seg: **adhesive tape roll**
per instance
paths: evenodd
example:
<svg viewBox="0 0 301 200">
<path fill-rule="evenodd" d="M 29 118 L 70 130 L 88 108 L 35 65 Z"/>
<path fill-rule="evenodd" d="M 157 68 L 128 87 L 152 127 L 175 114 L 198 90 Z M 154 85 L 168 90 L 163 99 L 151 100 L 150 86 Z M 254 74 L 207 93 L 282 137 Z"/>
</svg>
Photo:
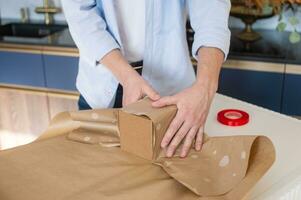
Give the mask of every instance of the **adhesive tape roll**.
<svg viewBox="0 0 301 200">
<path fill-rule="evenodd" d="M 221 111 L 220 111 L 217 116 L 217 120 L 221 123 L 228 126 L 241 126 L 247 124 L 249 121 L 249 114 L 246 112 L 241 110 L 235 109 L 226 109 Z"/>
</svg>

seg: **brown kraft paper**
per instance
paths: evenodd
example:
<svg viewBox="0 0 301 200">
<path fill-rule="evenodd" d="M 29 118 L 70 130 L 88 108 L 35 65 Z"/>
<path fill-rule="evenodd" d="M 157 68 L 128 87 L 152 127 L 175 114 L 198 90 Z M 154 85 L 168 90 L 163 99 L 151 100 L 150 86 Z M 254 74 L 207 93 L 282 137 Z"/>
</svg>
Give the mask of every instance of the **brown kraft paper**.
<svg viewBox="0 0 301 200">
<path fill-rule="evenodd" d="M 177 111 L 174 106 L 157 109 L 151 107 L 149 100 L 145 99 L 122 109 L 111 109 L 93 110 L 61 113 L 54 118 L 45 133 L 36 141 L 30 144 L 0 152 L 0 199 L 23 199 L 27 200 L 44 199 L 96 199 L 164 199 L 233 200 L 244 199 L 250 190 L 272 165 L 275 159 L 275 151 L 272 143 L 267 137 L 257 136 L 206 137 L 201 151 L 191 150 L 187 158 L 180 158 L 178 150 L 173 158 L 166 158 L 163 151 L 160 147 L 160 142 L 167 128 Z"/>
</svg>

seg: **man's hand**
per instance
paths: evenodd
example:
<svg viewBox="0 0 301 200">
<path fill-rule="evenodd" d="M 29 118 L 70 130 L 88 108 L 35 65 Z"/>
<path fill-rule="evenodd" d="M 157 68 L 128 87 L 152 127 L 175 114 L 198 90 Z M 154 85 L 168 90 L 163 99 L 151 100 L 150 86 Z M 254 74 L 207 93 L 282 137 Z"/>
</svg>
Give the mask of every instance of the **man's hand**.
<svg viewBox="0 0 301 200">
<path fill-rule="evenodd" d="M 161 107 L 169 105 L 176 105 L 178 109 L 177 113 L 170 125 L 161 143 L 161 147 L 166 149 L 166 156 L 171 157 L 179 145 L 183 143 L 180 155 L 182 157 L 186 157 L 195 139 L 195 149 L 200 151 L 203 141 L 204 126 L 209 110 L 212 101 L 217 89 L 220 69 L 225 56 L 219 49 L 213 48 L 203 47 L 198 50 L 198 61 L 197 81 L 192 86 L 173 96 L 164 97 L 152 103 L 153 107 Z"/>
<path fill-rule="evenodd" d="M 170 125 L 161 143 L 162 149 L 167 147 L 166 156 L 171 157 L 174 153 L 180 143 L 183 141 L 183 144 L 180 155 L 181 157 L 185 157 L 188 153 L 195 139 L 195 149 L 200 150 L 202 146 L 205 120 L 206 120 L 211 103 L 215 93 L 215 88 L 211 88 L 211 86 L 201 83 L 195 83 L 193 86 L 173 96 L 164 97 L 157 101 L 152 104 L 155 107 L 162 107 L 168 105 L 176 105 L 178 109 L 177 113 Z"/>
<path fill-rule="evenodd" d="M 115 76 L 123 87 L 123 106 L 133 103 L 137 101 L 145 96 L 147 96 L 154 101 L 159 99 L 160 97 L 156 91 L 133 69 L 128 63 L 122 55 L 118 49 L 114 49 L 102 58 L 100 62 L 106 66 Z"/>
<path fill-rule="evenodd" d="M 130 75 L 127 79 L 127 80 L 122 83 L 123 87 L 123 102 L 122 100 L 123 106 L 133 103 L 137 101 L 145 96 L 148 96 L 151 100 L 155 101 L 159 99 L 160 97 L 158 93 L 141 77 L 137 72 L 136 74 Z"/>
</svg>

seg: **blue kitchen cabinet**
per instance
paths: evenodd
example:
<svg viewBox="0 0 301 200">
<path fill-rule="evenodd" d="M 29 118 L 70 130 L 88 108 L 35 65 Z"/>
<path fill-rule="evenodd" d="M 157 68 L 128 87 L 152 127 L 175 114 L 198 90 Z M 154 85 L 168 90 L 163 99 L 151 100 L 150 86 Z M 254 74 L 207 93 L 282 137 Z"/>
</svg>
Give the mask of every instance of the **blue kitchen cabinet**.
<svg viewBox="0 0 301 200">
<path fill-rule="evenodd" d="M 44 57 L 45 74 L 46 78 L 46 88 L 57 89 L 73 91 L 76 91 L 76 78 L 78 71 L 78 57 L 50 55 L 43 55 Z"/>
<path fill-rule="evenodd" d="M 43 70 L 43 66 L 42 55 L 40 54 L 26 53 L 12 52 L 0 51 L 0 84 L 13 84 L 29 86 L 40 87 L 45 87 L 45 82 Z"/>
<path fill-rule="evenodd" d="M 283 96 L 283 103 L 282 112 L 285 114 L 299 116 L 301 116 L 301 74 L 294 74 L 288 73 L 286 74 L 285 75 L 284 85 Z M 300 67 L 301 69 L 301 64 Z"/>
<path fill-rule="evenodd" d="M 281 111 L 281 104 L 283 81 L 283 73 L 271 72 L 267 72 L 247 70 L 226 68 L 223 68 L 221 72 L 218 92 L 253 104 L 257 105 L 279 112 Z"/>
</svg>

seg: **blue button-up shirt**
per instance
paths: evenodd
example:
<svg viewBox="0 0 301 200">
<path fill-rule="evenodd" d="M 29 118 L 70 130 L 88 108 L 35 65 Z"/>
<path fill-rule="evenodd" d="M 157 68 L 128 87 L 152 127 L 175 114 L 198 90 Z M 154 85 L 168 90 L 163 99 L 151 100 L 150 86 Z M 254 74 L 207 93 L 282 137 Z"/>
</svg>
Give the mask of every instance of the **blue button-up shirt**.
<svg viewBox="0 0 301 200">
<path fill-rule="evenodd" d="M 192 27 L 195 32 L 192 50 L 192 55 L 196 58 L 197 50 L 202 46 L 218 48 L 223 51 L 226 57 L 229 51 L 230 33 L 228 26 L 229 13 L 231 5 L 230 0 L 146 0 L 145 17 L 145 47 L 143 59 L 143 70 L 142 75 L 161 96 L 174 94 L 192 85 L 195 80 L 195 76 L 191 62 L 186 39 L 186 19 L 188 14 Z M 73 38 L 80 52 L 79 70 L 77 78 L 77 88 L 92 108 L 100 108 L 111 107 L 114 102 L 115 93 L 118 85 L 118 81 L 112 73 L 104 66 L 97 62 L 105 55 L 114 49 L 119 49 L 123 52 L 123 46 L 121 42 L 116 19 L 114 0 L 62 0 L 66 18 Z"/>
</svg>

